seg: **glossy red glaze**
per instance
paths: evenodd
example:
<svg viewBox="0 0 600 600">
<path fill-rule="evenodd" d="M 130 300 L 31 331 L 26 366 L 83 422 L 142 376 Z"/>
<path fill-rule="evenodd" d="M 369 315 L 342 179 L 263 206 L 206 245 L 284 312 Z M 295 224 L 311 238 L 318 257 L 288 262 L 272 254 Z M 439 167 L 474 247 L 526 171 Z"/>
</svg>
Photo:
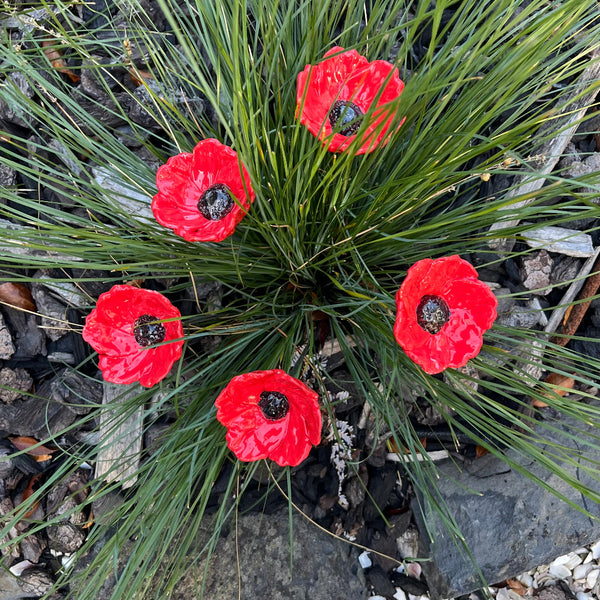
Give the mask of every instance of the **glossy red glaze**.
<svg viewBox="0 0 600 600">
<path fill-rule="evenodd" d="M 239 160 L 236 152 L 229 147 L 212 138 L 200 141 L 191 153 L 182 153 L 168 159 L 167 163 L 159 168 L 156 175 L 156 184 L 159 191 L 154 197 L 151 206 L 156 220 L 162 225 L 171 229 L 178 235 L 189 241 L 221 241 L 233 233 L 237 224 L 242 220 L 255 197 L 247 171 Z M 207 189 L 217 183 L 228 187 L 236 202 L 229 213 L 219 220 L 211 220 L 202 215 L 198 207 L 199 199 Z"/>
<path fill-rule="evenodd" d="M 267 458 L 274 460 L 279 466 L 297 466 L 308 456 L 312 445 L 320 444 L 322 423 L 317 393 L 302 382 L 279 369 L 256 371 L 234 377 L 219 395 L 215 402 L 217 409 L 217 418 L 227 429 L 226 439 L 229 447 L 240 460 L 247 462 Z M 275 421 L 266 418 L 258 405 L 261 393 L 266 391 L 275 391 L 285 395 L 289 404 L 289 410 L 285 416 Z"/>
<path fill-rule="evenodd" d="M 396 112 L 394 108 L 382 106 L 400 97 L 405 84 L 400 80 L 397 68 L 387 61 L 378 60 L 370 62 L 355 50 L 345 51 L 339 47 L 334 47 L 325 54 L 324 60 L 316 65 L 308 65 L 297 77 L 297 114 L 302 124 L 332 152 L 341 152 L 347 149 L 357 136 L 355 135 L 332 134 L 332 127 L 328 117 L 332 106 L 336 100 L 349 101 L 357 105 L 365 114 L 372 108 L 382 107 L 371 114 L 369 124 L 361 135 L 361 144 L 355 154 L 365 154 L 388 142 L 393 132 L 389 129 Z"/>
<path fill-rule="evenodd" d="M 479 353 L 483 342 L 482 337 L 484 332 L 491 328 L 496 317 L 497 299 L 487 285 L 479 280 L 476 271 L 471 264 L 455 255 L 436 259 L 427 259 L 417 262 L 408 270 L 407 275 L 396 295 L 397 314 L 394 329 L 395 339 L 410 358 L 430 374 L 436 374 L 448 368 L 460 367 Z M 437 334 L 431 334 L 417 323 L 417 306 L 424 295 L 432 295 L 442 298 L 449 307 L 450 316 L 448 321 Z"/>
<path fill-rule="evenodd" d="M 87 316 L 82 336 L 99 354 L 99 366 L 106 381 L 122 384 L 137 382 L 146 387 L 151 387 L 164 378 L 169 372 L 174 362 L 181 356 L 183 331 L 180 319 L 180 312 L 167 298 L 155 291 L 141 289 L 126 285 L 116 285 L 99 297 L 95 309 Z M 134 323 L 141 315 L 150 315 L 160 320 L 165 330 L 164 340 L 158 345 L 142 348 L 134 338 Z"/>
</svg>

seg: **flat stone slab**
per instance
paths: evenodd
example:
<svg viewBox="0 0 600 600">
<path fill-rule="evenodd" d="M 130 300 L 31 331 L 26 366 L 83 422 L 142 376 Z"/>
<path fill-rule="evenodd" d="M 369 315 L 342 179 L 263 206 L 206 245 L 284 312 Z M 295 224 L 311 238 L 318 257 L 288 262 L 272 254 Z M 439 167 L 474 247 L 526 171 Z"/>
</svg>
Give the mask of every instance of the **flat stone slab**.
<svg viewBox="0 0 600 600">
<path fill-rule="evenodd" d="M 594 252 L 593 242 L 591 236 L 576 230 L 553 226 L 545 226 L 536 229 L 528 231 L 523 234 L 524 241 L 532 248 L 543 248 L 550 252 L 560 253 L 568 256 L 589 258 Z"/>
<path fill-rule="evenodd" d="M 186 600 L 199 597 L 198 592 L 204 579 L 204 597 L 213 600 L 245 600 L 268 599 L 303 600 L 365 600 L 368 596 L 366 584 L 359 567 L 356 548 L 322 531 L 294 511 L 292 530 L 293 570 L 290 574 L 290 533 L 287 508 L 272 514 L 254 513 L 240 516 L 236 527 L 232 521 L 228 537 L 220 539 L 210 560 L 208 570 L 204 576 L 205 561 L 191 565 L 183 578 L 175 587 L 170 598 L 174 600 Z M 238 559 L 240 579 L 238 583 Z M 199 539 L 204 537 L 201 532 Z"/>
<path fill-rule="evenodd" d="M 421 537 L 420 556 L 432 559 L 422 563 L 432 599 L 451 598 L 482 588 L 485 584 L 494 584 L 551 561 L 557 557 L 600 539 L 600 505 L 584 497 L 561 479 L 517 455 L 513 450 L 506 453 L 517 463 L 526 467 L 542 480 L 543 484 L 585 509 L 596 518 L 590 518 L 507 465 L 499 459 L 489 455 L 475 461 L 469 466 L 460 467 L 448 460 L 438 464 L 440 494 L 454 517 L 473 559 L 466 554 L 464 547 L 451 536 L 435 509 L 426 504 L 421 510 L 415 501 L 413 511 L 418 521 Z M 574 437 L 567 444 L 581 451 L 588 461 L 600 461 L 600 444 L 591 438 L 585 441 L 586 434 L 598 435 L 598 429 L 571 418 L 560 416 L 553 425 L 561 432 L 570 431 Z M 569 475 L 600 494 L 600 482 L 578 466 L 563 465 Z M 565 435 L 545 432 L 544 437 L 550 442 L 541 449 L 554 456 L 556 451 L 549 445 L 553 440 L 567 446 Z"/>
</svg>

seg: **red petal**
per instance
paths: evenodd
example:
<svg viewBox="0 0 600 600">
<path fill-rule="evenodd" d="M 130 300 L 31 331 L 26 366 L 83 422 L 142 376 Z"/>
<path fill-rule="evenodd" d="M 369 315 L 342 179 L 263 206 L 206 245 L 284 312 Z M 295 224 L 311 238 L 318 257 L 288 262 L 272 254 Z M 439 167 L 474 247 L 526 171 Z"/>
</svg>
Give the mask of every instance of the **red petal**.
<svg viewBox="0 0 600 600">
<path fill-rule="evenodd" d="M 156 183 L 160 192 L 168 196 L 176 196 L 180 195 L 182 189 L 188 186 L 191 178 L 191 172 L 193 155 L 190 153 L 182 153 L 169 158 L 166 164 L 159 167 L 156 176 Z"/>
<path fill-rule="evenodd" d="M 301 418 L 289 426 L 288 434 L 281 444 L 271 450 L 268 457 L 275 461 L 279 466 L 296 466 L 306 459 L 311 449 L 311 444 L 309 440 L 304 421 Z"/>
<path fill-rule="evenodd" d="M 289 422 L 289 413 L 285 417 L 276 421 L 270 421 L 264 418 L 257 420 L 257 424 L 254 430 L 254 434 L 258 447 L 262 449 L 269 455 L 271 451 L 281 443 L 289 443 L 287 438 Z"/>
<path fill-rule="evenodd" d="M 496 309 L 497 305 L 497 300 L 494 294 L 486 284 L 478 280 L 455 280 L 441 296 L 447 303 L 450 308 L 451 314 L 457 309 L 462 309 L 469 315 L 469 319 L 478 326 L 482 332 L 492 327 L 497 315 Z"/>
<path fill-rule="evenodd" d="M 448 366 L 454 368 L 465 365 L 467 361 L 477 355 L 481 348 L 483 342 L 482 337 L 483 332 L 473 321 L 468 311 L 461 309 L 455 309 L 450 320 L 438 335 L 442 335 L 446 338 L 450 352 Z"/>
<path fill-rule="evenodd" d="M 227 430 L 226 439 L 228 446 L 238 459 L 243 461 L 248 462 L 267 458 L 267 453 L 258 447 L 252 430 L 245 430 L 242 432 L 238 432 L 234 430 Z"/>
</svg>

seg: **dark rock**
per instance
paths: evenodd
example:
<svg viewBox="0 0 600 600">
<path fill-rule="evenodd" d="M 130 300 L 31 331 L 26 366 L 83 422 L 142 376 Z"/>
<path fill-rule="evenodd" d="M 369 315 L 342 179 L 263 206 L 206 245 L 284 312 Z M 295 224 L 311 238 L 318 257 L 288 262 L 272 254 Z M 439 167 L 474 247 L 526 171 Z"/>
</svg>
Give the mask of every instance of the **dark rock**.
<svg viewBox="0 0 600 600">
<path fill-rule="evenodd" d="M 15 347 L 13 343 L 12 335 L 6 325 L 2 314 L 0 314 L 0 359 L 8 359 L 13 355 L 15 351 Z"/>
<path fill-rule="evenodd" d="M 79 415 L 89 413 L 93 407 L 101 404 L 103 393 L 103 385 L 100 381 L 84 376 L 80 373 L 71 369 L 64 369 L 53 378 L 48 384 L 43 384 L 49 386 L 49 398 L 54 401 L 64 404 L 73 412 Z"/>
<path fill-rule="evenodd" d="M 375 594 L 391 598 L 396 592 L 395 587 L 386 573 L 379 565 L 375 565 L 368 569 L 365 574 L 367 581 L 373 589 Z"/>
<path fill-rule="evenodd" d="M 45 439 L 51 435 L 55 435 L 73 423 L 77 416 L 73 411 L 60 403 L 48 401 L 47 399 L 32 396 L 15 402 L 11 405 L 0 404 L 0 430 L 8 431 L 15 435 L 32 436 L 39 440 Z"/>
<path fill-rule="evenodd" d="M 24 358 L 33 358 L 39 355 L 46 355 L 44 332 L 39 328 L 36 316 L 10 307 L 3 307 L 6 322 L 9 326 L 16 349 L 12 357 L 13 359 Z"/>
<path fill-rule="evenodd" d="M 289 571 L 290 557 L 288 516 L 287 509 L 267 517 L 259 518 L 255 515 L 242 516 L 238 521 L 237 542 L 235 531 L 231 532 L 228 537 L 220 541 L 212 558 L 205 579 L 205 596 L 215 600 L 228 600 L 238 597 L 238 581 L 236 576 L 232 576 L 231 566 L 236 564 L 236 542 L 239 548 L 239 564 L 241 580 L 241 600 L 260 598 L 285 598 L 291 600 L 362 600 L 366 597 L 365 587 L 357 576 L 358 564 L 354 549 L 322 532 L 295 513 L 293 517 L 293 577 Z M 175 588 L 172 596 L 173 600 L 187 600 L 194 596 L 198 581 L 202 576 L 205 564 L 201 563 L 190 567 L 185 577 Z M 203 533 L 210 535 L 210 528 Z"/>
<path fill-rule="evenodd" d="M 15 170 L 11 167 L 7 165 L 2 164 L 0 167 L 0 187 L 7 188 L 15 185 L 17 180 L 17 175 Z"/>
<path fill-rule="evenodd" d="M 394 571 L 391 574 L 391 581 L 397 586 L 407 593 L 415 596 L 426 595 L 428 592 L 428 588 L 425 583 L 413 577 Z"/>
<path fill-rule="evenodd" d="M 29 374 L 25 369 L 19 368 L 13 370 L 7 367 L 5 367 L 0 370 L 0 401 L 8 404 L 12 404 L 16 400 L 22 396 L 24 392 L 29 392 L 33 386 L 33 381 Z"/>
<path fill-rule="evenodd" d="M 69 553 L 75 552 L 82 546 L 86 536 L 84 532 L 77 526 L 69 522 L 60 522 L 62 523 L 48 525 L 46 531 L 48 538 L 48 542 L 49 548 L 58 552 Z"/>
<path fill-rule="evenodd" d="M 47 572 L 36 567 L 28 569 L 19 577 L 14 576 L 9 570 L 4 568 L 0 569 L 0 597 L 4 600 L 22 600 L 25 598 L 39 598 L 45 594 L 53 584 L 53 580 Z"/>
<path fill-rule="evenodd" d="M 66 313 L 67 307 L 63 304 L 49 295 L 44 286 L 37 284 L 32 284 L 31 289 L 32 294 L 37 306 L 38 312 L 41 316 L 41 325 L 49 339 L 56 340 L 68 333 L 69 329 L 68 323 L 66 323 Z"/>
<path fill-rule="evenodd" d="M 22 553 L 24 559 L 34 563 L 38 563 L 43 551 L 46 547 L 46 544 L 44 540 L 35 535 L 31 534 L 23 538 L 20 542 L 21 553 Z"/>
<path fill-rule="evenodd" d="M 507 450 L 508 457 L 534 473 L 547 489 L 514 470 L 497 469 L 492 463 L 489 476 L 484 477 L 481 470 L 475 475 L 462 470 L 453 462 L 438 464 L 440 501 L 444 503 L 453 517 L 470 553 L 448 532 L 438 506 L 432 506 L 423 497 L 413 508 L 421 532 L 422 556 L 433 560 L 421 563 L 433 598 L 448 598 L 468 593 L 485 585 L 510 578 L 600 538 L 600 523 L 559 499 L 546 489 L 554 490 L 571 502 L 597 515 L 598 506 L 585 499 L 572 485 L 551 474 L 514 451 Z M 586 436 L 594 436 L 597 429 L 562 414 L 552 425 L 556 432 L 537 427 L 536 431 L 547 439 L 550 453 L 555 457 L 554 444 L 569 445 L 583 453 L 585 468 L 565 463 L 561 464 L 567 474 L 599 493 L 599 481 L 586 472 L 590 460 L 595 464 L 600 460 L 600 450 L 593 438 L 586 441 Z M 545 448 L 543 444 L 539 450 L 544 454 Z"/>
<path fill-rule="evenodd" d="M 551 273 L 550 280 L 551 283 L 560 287 L 562 284 L 566 285 L 576 278 L 581 268 L 582 260 L 579 258 L 568 256 L 564 256 L 557 260 L 554 265 Z"/>
<path fill-rule="evenodd" d="M 24 571 L 19 580 L 19 585 L 22 591 L 23 597 L 40 597 L 47 593 L 54 583 L 53 579 L 47 571 L 38 567 L 34 567 Z"/>
<path fill-rule="evenodd" d="M 553 264 L 553 260 L 550 255 L 546 250 L 543 249 L 538 252 L 534 252 L 530 255 L 524 258 L 522 262 L 521 276 L 523 284 L 527 290 L 535 290 L 536 295 L 546 295 L 551 291 L 550 287 L 550 280 Z"/>
<path fill-rule="evenodd" d="M 369 481 L 368 491 L 369 493 L 368 498 L 365 504 L 363 515 L 367 523 L 377 520 L 381 518 L 381 511 L 388 505 L 388 501 L 396 484 L 398 476 L 397 467 L 392 464 L 388 463 L 381 469 L 376 469 L 372 474 Z"/>
</svg>

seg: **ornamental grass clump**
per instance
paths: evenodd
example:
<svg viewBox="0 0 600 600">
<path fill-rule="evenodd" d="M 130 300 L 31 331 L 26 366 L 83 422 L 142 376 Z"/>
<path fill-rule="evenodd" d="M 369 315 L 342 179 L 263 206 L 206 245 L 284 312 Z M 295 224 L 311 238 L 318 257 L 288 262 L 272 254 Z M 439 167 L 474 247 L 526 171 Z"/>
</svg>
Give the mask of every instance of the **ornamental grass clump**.
<svg viewBox="0 0 600 600">
<path fill-rule="evenodd" d="M 498 237 L 518 241 L 538 224 L 564 226 L 576 217 L 593 232 L 600 212 L 591 192 L 555 171 L 536 191 L 518 192 L 518 181 L 544 179 L 544 143 L 563 132 L 574 101 L 588 97 L 596 83 L 578 83 L 598 48 L 600 24 L 595 1 L 455 0 L 325 0 L 317 2 L 178 0 L 124 0 L 102 14 L 77 2 L 57 2 L 39 12 L 12 8 L 0 65 L 1 167 L 15 178 L 0 190 L 1 267 L 4 281 L 74 286 L 85 298 L 68 313 L 67 325 L 88 343 L 86 357 L 67 367 L 94 382 L 123 384 L 122 399 L 108 406 L 97 405 L 70 428 L 94 429 L 99 421 L 119 427 L 131 417 L 145 430 L 158 424 L 167 430 L 142 452 L 135 474 L 118 478 L 130 455 L 115 461 L 110 476 L 89 477 L 87 504 L 128 490 L 112 514 L 90 521 L 81 555 L 97 543 L 90 566 L 75 576 L 66 566 L 56 586 L 73 598 L 93 600 L 110 572 L 116 576 L 111 599 L 163 598 L 176 587 L 201 524 L 209 520 L 215 532 L 202 551 L 209 555 L 261 465 L 271 474 L 267 489 L 292 489 L 293 469 L 327 447 L 322 431 L 343 447 L 335 390 L 347 388 L 381 435 L 379 450 L 402 451 L 418 501 L 437 507 L 458 541 L 461 535 L 436 488 L 437 472 L 414 426 L 425 410 L 436 413 L 456 438 L 465 436 L 533 479 L 528 464 L 537 463 L 577 488 L 585 499 L 600 500 L 596 490 L 567 476 L 563 460 L 598 477 L 594 466 L 572 450 L 568 431 L 550 454 L 538 452 L 546 431 L 561 432 L 555 421 L 543 421 L 532 407 L 536 399 L 583 423 L 600 423 L 600 413 L 591 390 L 598 385 L 599 360 L 552 341 L 539 325 L 525 328 L 506 322 L 498 304 L 528 295 L 522 288 L 500 289 L 485 277 L 533 251 L 522 243 L 499 254 L 489 251 Z M 21 540 L 25 515 L 82 464 L 93 465 L 98 453 L 92 435 L 71 445 L 69 435 L 51 431 L 47 441 L 60 450 L 30 496 L 3 519 L 2 548 Z M 570 373 L 582 399 L 563 399 L 542 376 Z M 357 476 L 369 452 L 347 447 L 346 477 Z M 335 346 L 347 372 L 341 379 L 324 363 Z M 218 486 L 226 501 L 208 511 Z M 38 531 L 59 518 L 28 525 Z"/>
</svg>

